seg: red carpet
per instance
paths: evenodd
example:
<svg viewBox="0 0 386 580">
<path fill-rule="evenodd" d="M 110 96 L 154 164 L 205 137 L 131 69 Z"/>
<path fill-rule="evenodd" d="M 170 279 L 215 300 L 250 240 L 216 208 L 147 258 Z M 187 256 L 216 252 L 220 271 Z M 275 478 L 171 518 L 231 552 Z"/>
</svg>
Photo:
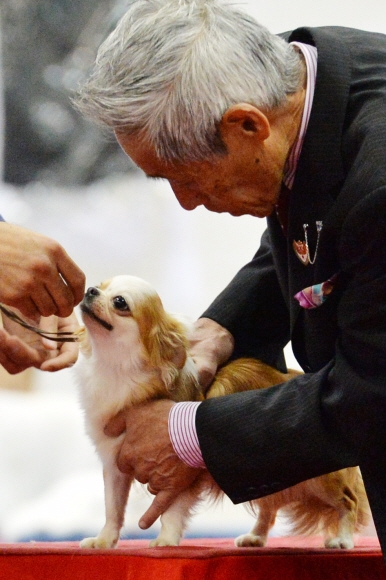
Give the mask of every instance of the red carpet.
<svg viewBox="0 0 386 580">
<path fill-rule="evenodd" d="M 377 539 L 373 537 L 360 537 L 354 550 L 327 550 L 321 547 L 321 538 L 296 538 L 271 538 L 266 548 L 235 548 L 231 539 L 206 539 L 184 540 L 181 546 L 176 548 L 147 548 L 148 540 L 122 541 L 116 550 L 93 551 L 79 549 L 76 542 L 33 542 L 22 544 L 0 544 L 0 580 L 154 580 L 262 580 L 386 580 L 386 569 Z"/>
</svg>

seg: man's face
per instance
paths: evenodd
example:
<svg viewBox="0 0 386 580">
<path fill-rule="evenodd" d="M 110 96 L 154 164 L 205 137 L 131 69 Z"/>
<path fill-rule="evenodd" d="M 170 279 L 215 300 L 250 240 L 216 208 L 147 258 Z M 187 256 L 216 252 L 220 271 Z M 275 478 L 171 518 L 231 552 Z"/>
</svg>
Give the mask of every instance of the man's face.
<svg viewBox="0 0 386 580">
<path fill-rule="evenodd" d="M 251 146 L 247 141 L 242 147 L 232 141 L 226 143 L 228 151 L 227 155 L 214 157 L 209 161 L 178 163 L 165 162 L 157 157 L 153 147 L 144 140 L 132 135 L 128 136 L 124 131 L 116 131 L 116 137 L 122 148 L 138 167 L 142 169 L 149 178 L 162 178 L 168 180 L 179 203 L 185 210 L 192 210 L 201 205 L 211 211 L 219 213 L 227 212 L 235 216 L 247 214 L 258 217 L 266 217 L 272 213 L 280 191 L 283 169 L 283 164 L 265 143 Z"/>
</svg>

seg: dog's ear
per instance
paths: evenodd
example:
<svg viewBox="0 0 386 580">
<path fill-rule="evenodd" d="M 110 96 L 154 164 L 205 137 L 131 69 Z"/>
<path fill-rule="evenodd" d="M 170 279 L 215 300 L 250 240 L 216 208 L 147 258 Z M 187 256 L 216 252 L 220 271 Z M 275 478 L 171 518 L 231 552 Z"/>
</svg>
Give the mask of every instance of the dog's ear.
<svg viewBox="0 0 386 580">
<path fill-rule="evenodd" d="M 173 328 L 173 325 L 165 325 L 161 324 L 156 326 L 151 333 L 149 343 L 149 351 L 151 364 L 159 369 L 161 374 L 162 380 L 168 391 L 172 391 L 176 381 L 186 361 L 187 355 L 187 347 L 183 335 L 180 333 L 178 328 Z"/>
<path fill-rule="evenodd" d="M 175 382 L 181 370 L 185 364 L 187 356 L 187 341 L 184 330 L 183 325 L 176 320 L 165 311 L 159 298 L 155 297 L 149 309 L 149 303 L 139 316 L 135 315 L 139 328 L 142 341 L 148 353 L 152 366 L 158 368 L 161 374 L 162 380 L 169 392 L 172 391 Z"/>
</svg>

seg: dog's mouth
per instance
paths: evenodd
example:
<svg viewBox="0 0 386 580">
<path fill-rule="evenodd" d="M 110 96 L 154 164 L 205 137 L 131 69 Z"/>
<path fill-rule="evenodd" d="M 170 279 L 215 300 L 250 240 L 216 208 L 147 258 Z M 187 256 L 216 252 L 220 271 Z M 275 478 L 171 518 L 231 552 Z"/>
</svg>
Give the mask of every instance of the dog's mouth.
<svg viewBox="0 0 386 580">
<path fill-rule="evenodd" d="M 88 306 L 81 302 L 80 307 L 81 311 L 91 317 L 103 327 L 109 331 L 112 331 L 114 327 L 111 324 L 104 320 L 98 317 Z"/>
</svg>

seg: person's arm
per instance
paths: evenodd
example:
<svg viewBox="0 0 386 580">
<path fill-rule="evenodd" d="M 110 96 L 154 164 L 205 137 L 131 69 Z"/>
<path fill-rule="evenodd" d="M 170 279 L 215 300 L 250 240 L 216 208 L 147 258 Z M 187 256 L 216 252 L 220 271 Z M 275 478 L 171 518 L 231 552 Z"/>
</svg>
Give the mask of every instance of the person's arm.
<svg viewBox="0 0 386 580">
<path fill-rule="evenodd" d="M 49 316 L 54 314 L 60 317 L 67 317 L 72 313 L 74 306 L 80 302 L 84 294 L 85 282 L 85 275 L 68 255 L 60 244 L 47 237 L 18 226 L 1 221 L 0 226 L 0 302 L 16 308 L 28 318 L 36 320 L 41 316 Z"/>
<path fill-rule="evenodd" d="M 337 311 L 337 338 L 334 358 L 318 372 L 301 375 L 287 383 L 263 391 L 243 393 L 205 401 L 198 408 L 196 422 L 198 437 L 205 464 L 219 485 L 235 503 L 247 501 L 290 486 L 309 478 L 352 465 L 360 465 L 366 483 L 366 473 L 385 473 L 386 409 L 386 217 L 386 188 L 381 188 L 369 195 L 348 213 L 342 228 L 338 251 L 344 284 L 344 289 Z"/>
</svg>

